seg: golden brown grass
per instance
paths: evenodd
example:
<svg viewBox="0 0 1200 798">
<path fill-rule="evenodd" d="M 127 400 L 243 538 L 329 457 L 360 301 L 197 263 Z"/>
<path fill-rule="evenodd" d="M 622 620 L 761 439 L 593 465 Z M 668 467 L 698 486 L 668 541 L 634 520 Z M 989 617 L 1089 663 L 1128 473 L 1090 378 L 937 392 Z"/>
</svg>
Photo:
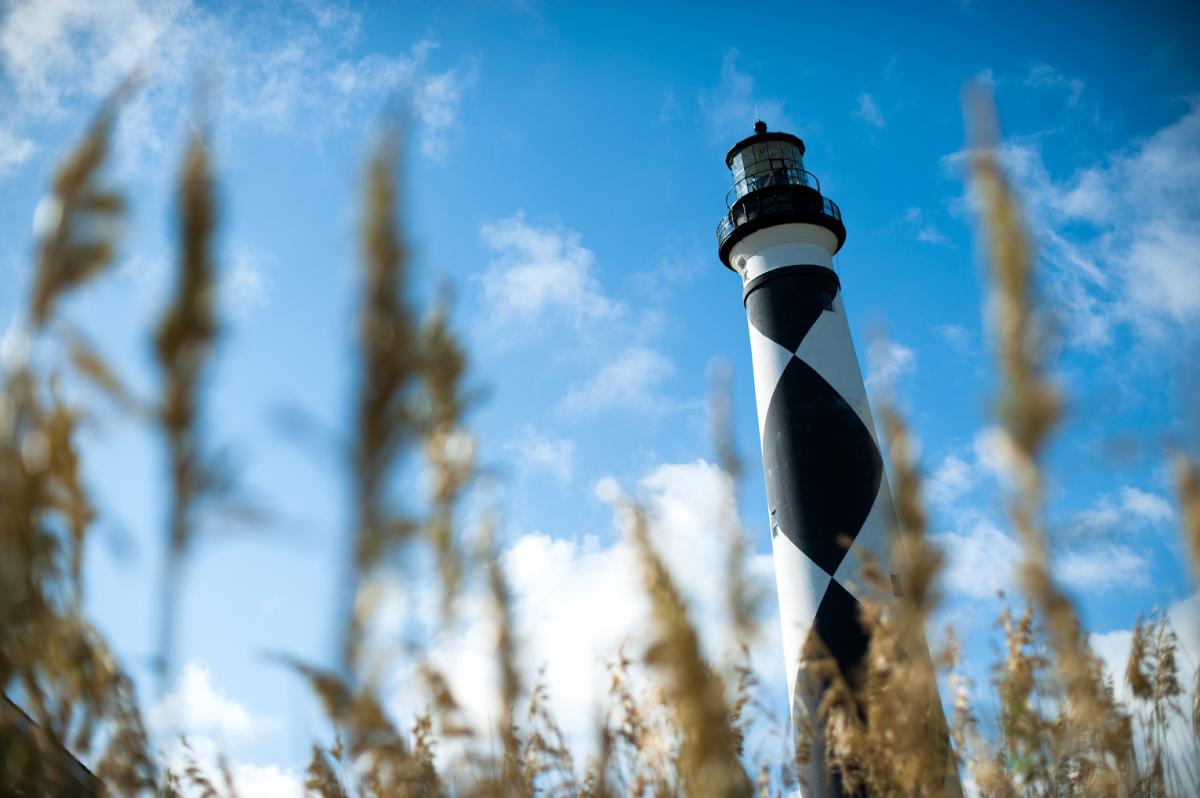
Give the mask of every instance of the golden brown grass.
<svg viewBox="0 0 1200 798">
<path fill-rule="evenodd" d="M 397 137 L 386 137 L 368 164 L 362 210 L 357 399 L 346 463 L 353 498 L 341 613 L 343 644 L 332 669 L 286 659 L 320 698 L 330 734 L 313 745 L 304 785 L 310 794 L 331 798 L 367 796 L 558 796 L 574 798 L 783 795 L 817 750 L 799 740 L 797 757 L 756 758 L 744 748 L 748 725 L 768 723 L 745 664 L 724 672 L 704 657 L 694 619 L 646 529 L 649 520 L 634 500 L 623 500 L 626 534 L 639 559 L 653 643 L 643 652 L 614 652 L 607 704 L 597 725 L 598 753 L 585 762 L 569 746 L 541 681 L 525 682 L 520 636 L 490 518 L 482 531 L 464 530 L 459 507 L 476 474 L 474 440 L 466 429 L 467 362 L 444 303 L 424 315 L 407 296 L 409 258 L 397 220 Z M 1166 757 L 1178 728 L 1200 731 L 1200 704 L 1185 707 L 1178 639 L 1161 614 L 1136 627 L 1126 679 L 1134 706 L 1117 704 L 1066 594 L 1056 585 L 1042 528 L 1042 452 L 1061 414 L 1061 401 L 1047 378 L 1030 245 L 995 154 L 996 132 L 988 102 L 971 99 L 973 186 L 981 202 L 1003 393 L 998 410 L 1015 459 L 1011 522 L 1024 550 L 1020 583 L 1025 610 L 1001 617 L 1005 656 L 996 666 L 997 728 L 979 722 L 954 642 L 930 657 L 922 631 L 939 605 L 938 575 L 944 556 L 930 543 L 914 444 L 899 414 L 883 412 L 897 516 L 889 570 L 899 578 L 898 596 L 880 564 L 865 562 L 863 578 L 878 596 L 864 606 L 872 638 L 863 673 L 841 674 L 827 661 L 812 664 L 828 684 L 810 728 L 823 730 L 826 749 L 820 767 L 847 790 L 882 796 L 957 795 L 959 771 L 986 796 L 1183 795 L 1197 786 L 1200 758 L 1180 764 Z M 79 427 L 90 411 L 65 401 L 55 376 L 18 361 L 0 376 L 0 685 L 37 723 L 23 727 L 11 712 L 0 716 L 0 779 L 4 788 L 59 795 L 63 771 L 52 764 L 64 747 L 89 760 L 109 795 L 236 795 L 236 786 L 224 758 L 213 771 L 188 752 L 175 772 L 153 752 L 129 678 L 82 613 L 80 574 L 96 509 L 80 474 Z M 40 215 L 43 223 L 28 311 L 33 347 L 61 335 L 74 372 L 118 400 L 118 410 L 152 423 L 165 440 L 170 468 L 159 675 L 170 674 L 176 585 L 206 506 L 229 495 L 232 480 L 211 453 L 203 425 L 203 388 L 219 331 L 213 235 L 220 211 L 210 155 L 201 136 L 190 142 L 179 181 L 179 254 L 176 284 L 154 336 L 163 392 L 155 402 L 135 401 L 103 358 L 55 316 L 61 299 L 103 273 L 112 260 L 125 202 L 103 181 L 116 100 L 111 102 L 56 175 Z M 481 587 L 490 602 L 499 712 L 496 728 L 476 729 L 427 651 L 415 653 L 427 709 L 403 721 L 386 711 L 380 683 L 395 661 L 367 635 L 380 607 L 376 578 L 420 549 L 438 563 L 442 622 L 453 625 L 465 586 Z M 728 537 L 728 613 L 743 644 L 754 634 L 760 590 L 745 575 L 744 539 L 733 498 L 739 468 L 731 442 L 727 391 L 718 390 L 714 408 L 718 455 L 731 497 L 719 520 Z M 1186 540 L 1200 575 L 1200 473 L 1178 454 L 1179 500 Z M 430 495 L 399 504 L 393 488 L 398 469 L 414 461 L 429 476 Z M 935 688 L 937 671 L 949 672 L 954 699 L 947 725 Z"/>
</svg>

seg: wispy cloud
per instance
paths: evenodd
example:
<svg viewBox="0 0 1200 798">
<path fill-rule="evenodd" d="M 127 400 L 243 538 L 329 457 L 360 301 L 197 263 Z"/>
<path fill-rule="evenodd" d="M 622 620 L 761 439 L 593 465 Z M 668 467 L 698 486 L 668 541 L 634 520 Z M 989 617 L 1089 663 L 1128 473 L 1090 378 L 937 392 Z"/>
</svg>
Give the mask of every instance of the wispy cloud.
<svg viewBox="0 0 1200 798">
<path fill-rule="evenodd" d="M 1006 433 L 996 426 L 979 431 L 968 450 L 949 451 L 932 470 L 925 484 L 925 495 L 948 531 L 936 535 L 950 558 L 946 580 L 950 590 L 973 599 L 981 599 L 1012 586 L 1011 564 L 1019 561 L 1021 550 L 1014 537 L 1003 529 L 981 489 L 1012 484 L 1015 460 L 1012 445 Z M 1128 484 L 1114 494 L 1101 497 L 1093 507 L 1072 514 L 1065 523 L 1048 522 L 1055 577 L 1068 588 L 1095 593 L 1122 586 L 1132 589 L 1148 586 L 1152 564 L 1144 543 L 1132 540 L 1140 531 L 1173 519 L 1174 512 L 1165 497 Z"/>
<path fill-rule="evenodd" d="M 915 351 L 908 346 L 882 338 L 877 338 L 869 343 L 867 352 L 868 372 L 865 386 L 875 390 L 890 391 L 901 378 L 915 371 L 917 358 Z"/>
<path fill-rule="evenodd" d="M 678 118 L 680 111 L 679 104 L 673 88 L 668 88 L 664 93 L 658 116 L 658 120 L 659 124 L 667 124 Z"/>
<path fill-rule="evenodd" d="M 216 88 L 214 109 L 225 125 L 248 124 L 271 130 L 299 130 L 317 138 L 333 128 L 363 128 L 392 97 L 404 99 L 416 120 L 421 150 L 434 158 L 443 154 L 465 90 L 475 81 L 476 65 L 470 58 L 441 70 L 431 67 L 437 44 L 432 38 L 422 38 L 405 51 L 354 56 L 362 23 L 359 15 L 338 5 L 313 2 L 266 12 L 251 6 L 233 6 L 219 12 L 186 0 L 116 0 L 104 3 L 78 3 L 62 0 L 13 3 L 0 20 L 0 129 L 11 141 L 24 142 L 46 125 L 92 113 L 98 100 L 135 72 L 142 71 L 149 77 L 122 114 L 118 135 L 137 156 L 128 158 L 127 167 L 155 168 L 151 156 L 161 152 L 190 114 L 196 79 L 211 79 Z M 0 147 L 0 173 L 29 156 L 26 148 Z"/>
<path fill-rule="evenodd" d="M 947 325 L 940 325 L 935 329 L 941 337 L 953 348 L 961 353 L 967 350 L 971 342 L 971 334 L 964 326 L 955 324 L 949 324 Z"/>
<path fill-rule="evenodd" d="M 269 273 L 270 255 L 254 248 L 242 246 L 236 247 L 228 257 L 228 265 L 222 277 L 220 288 L 223 299 L 221 306 L 229 309 L 235 317 L 243 318 L 255 311 L 267 307 L 269 303 L 270 278 Z"/>
<path fill-rule="evenodd" d="M 569 483 L 573 477 L 575 448 L 573 441 L 567 438 L 554 437 L 540 432 L 532 426 L 526 425 L 505 446 L 505 450 L 514 458 L 516 466 L 525 474 L 545 474 L 563 483 Z"/>
<path fill-rule="evenodd" d="M 702 93 L 700 97 L 700 107 L 713 139 L 721 141 L 732 140 L 749 135 L 756 120 L 763 119 L 774 129 L 786 129 L 792 126 L 781 100 L 760 94 L 756 89 L 754 78 L 738 66 L 739 54 L 738 50 L 728 50 L 723 57 L 720 82 L 714 89 Z"/>
<path fill-rule="evenodd" d="M 1200 103 L 1194 100 L 1183 116 L 1131 148 L 1112 153 L 1097 164 L 1084 167 L 1065 179 L 1055 179 L 1046 166 L 1037 140 L 1012 140 L 1002 147 L 1000 157 L 1024 202 L 1027 220 L 1047 266 L 1047 289 L 1057 312 L 1068 322 L 1071 339 L 1078 345 L 1097 348 L 1110 342 L 1118 328 L 1129 328 L 1144 341 L 1167 342 L 1169 332 L 1188 334 L 1200 319 Z M 961 152 L 945 158 L 947 169 L 963 170 L 968 153 Z M 968 203 L 976 200 L 968 191 Z"/>
<path fill-rule="evenodd" d="M 1024 79 L 1023 84 L 1028 87 L 1061 89 L 1067 92 L 1067 101 L 1070 106 L 1077 106 L 1085 89 L 1084 81 L 1074 78 L 1069 78 L 1056 68 L 1046 63 L 1037 63 L 1030 70 Z"/>
<path fill-rule="evenodd" d="M 10 130 L 0 125 L 0 178 L 19 167 L 35 154 L 37 147 L 30 139 L 17 135 Z"/>
<path fill-rule="evenodd" d="M 861 93 L 857 100 L 858 105 L 852 116 L 859 119 L 876 128 L 882 128 L 886 126 L 886 122 L 880 109 L 874 97 L 869 93 Z"/>
<path fill-rule="evenodd" d="M 936 225 L 928 220 L 921 209 L 917 207 L 908 207 L 902 218 L 903 223 L 912 230 L 916 240 L 926 243 L 941 245 L 950 244 L 950 239 Z"/>
<path fill-rule="evenodd" d="M 607 295 L 596 276 L 594 253 L 584 246 L 578 233 L 561 227 L 536 225 L 527 221 L 522 213 L 511 217 L 483 224 L 480 229 L 484 244 L 497 256 L 478 278 L 482 289 L 491 328 L 519 335 L 550 322 L 565 320 L 577 328 L 618 317 L 625 312 L 624 306 Z"/>
<path fill-rule="evenodd" d="M 1021 551 L 1015 539 L 986 518 L 977 518 L 964 524 L 963 530 L 940 533 L 934 537 L 946 552 L 948 559 L 943 578 L 949 591 L 973 599 L 991 599 L 1000 591 L 1008 590 L 1013 586 L 1015 564 L 1019 562 Z"/>
<path fill-rule="evenodd" d="M 604 411 L 621 410 L 634 413 L 656 412 L 664 408 L 664 400 L 659 392 L 659 387 L 674 371 L 674 364 L 659 351 L 643 346 L 635 346 L 619 353 L 600 368 L 597 373 L 570 388 L 560 405 L 561 411 L 570 416 L 588 416 Z"/>
<path fill-rule="evenodd" d="M 1111 543 L 1068 550 L 1055 558 L 1054 571 L 1058 578 L 1066 585 L 1077 590 L 1096 592 L 1118 587 L 1127 588 L 1144 587 L 1149 584 L 1151 565 L 1148 557 L 1125 545 Z"/>
<path fill-rule="evenodd" d="M 1146 491 L 1133 486 L 1124 486 L 1117 494 L 1100 497 L 1092 507 L 1071 515 L 1065 526 L 1065 531 L 1074 539 L 1095 539 L 1099 537 L 1128 536 L 1141 529 L 1171 522 L 1176 515 L 1170 503 L 1164 496 Z"/>
<path fill-rule="evenodd" d="M 975 477 L 972 465 L 958 455 L 950 454 L 928 476 L 925 483 L 925 495 L 935 506 L 950 505 L 974 485 Z"/>
</svg>

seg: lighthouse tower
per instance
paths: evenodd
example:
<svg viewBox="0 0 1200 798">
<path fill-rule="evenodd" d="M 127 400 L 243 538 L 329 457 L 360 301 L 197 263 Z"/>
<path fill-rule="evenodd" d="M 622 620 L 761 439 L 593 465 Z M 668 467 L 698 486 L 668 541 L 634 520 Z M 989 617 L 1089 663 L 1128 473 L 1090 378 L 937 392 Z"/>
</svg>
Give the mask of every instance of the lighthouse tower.
<svg viewBox="0 0 1200 798">
<path fill-rule="evenodd" d="M 886 568 L 888 528 L 894 509 L 832 258 L 846 241 L 846 231 L 838 206 L 822 194 L 818 179 L 804 168 L 804 141 L 790 133 L 772 132 L 759 120 L 753 135 L 735 144 L 725 158 L 734 178 L 726 199 L 728 211 L 716 230 L 720 260 L 741 277 L 743 300 L 748 318 L 758 416 L 793 727 L 814 744 L 806 795 L 837 795 L 837 787 L 824 783 L 819 719 L 814 715 L 822 687 L 807 676 L 806 663 L 829 652 L 853 685 L 869 641 L 859 622 L 860 601 L 866 596 L 858 572 L 868 551 Z"/>
</svg>

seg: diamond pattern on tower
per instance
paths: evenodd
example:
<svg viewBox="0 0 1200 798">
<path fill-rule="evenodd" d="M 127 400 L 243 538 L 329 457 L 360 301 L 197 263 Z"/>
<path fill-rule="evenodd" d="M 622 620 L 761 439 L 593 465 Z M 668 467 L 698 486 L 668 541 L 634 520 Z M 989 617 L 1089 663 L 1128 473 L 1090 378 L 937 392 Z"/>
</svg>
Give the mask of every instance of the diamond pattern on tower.
<svg viewBox="0 0 1200 798">
<path fill-rule="evenodd" d="M 770 281 L 769 289 L 760 288 L 746 296 L 746 306 L 750 323 L 767 337 L 775 341 L 791 352 L 795 352 L 814 323 L 831 305 L 833 294 L 823 290 L 815 290 L 811 280 L 793 276 L 783 276 Z"/>
<path fill-rule="evenodd" d="M 848 551 L 841 538 L 855 539 L 874 503 L 882 476 L 882 461 L 870 433 L 852 407 L 804 361 L 794 357 L 785 369 L 773 392 L 764 426 L 763 455 L 768 494 L 779 530 L 832 577 Z"/>
<path fill-rule="evenodd" d="M 817 636 L 850 679 L 866 651 L 869 639 L 859 620 L 860 602 L 847 587 L 859 592 L 847 577 L 858 572 L 857 547 L 876 553 L 882 536 L 883 468 L 849 331 L 838 310 L 836 283 L 813 274 L 781 274 L 745 296 L 755 360 L 755 383 L 772 532 L 793 544 L 805 567 L 779 560 L 779 544 L 776 549 L 781 605 L 788 643 L 789 671 L 796 665 L 795 656 L 812 657 Z"/>
<path fill-rule="evenodd" d="M 859 621 L 860 603 L 838 581 L 831 580 L 816 614 L 806 651 L 816 644 L 815 635 L 838 664 L 840 670 L 847 680 L 853 682 L 857 667 L 862 661 L 869 643 L 869 636 Z"/>
<path fill-rule="evenodd" d="M 774 388 L 786 367 L 794 358 L 794 353 L 762 334 L 752 324 L 748 326 L 754 369 L 755 394 L 760 436 L 760 441 L 765 441 L 764 432 L 766 419 L 770 401 Z"/>
<path fill-rule="evenodd" d="M 871 432 L 875 432 L 849 328 L 843 312 L 823 312 L 812 326 L 794 353 L 815 369 L 855 410 Z"/>
</svg>

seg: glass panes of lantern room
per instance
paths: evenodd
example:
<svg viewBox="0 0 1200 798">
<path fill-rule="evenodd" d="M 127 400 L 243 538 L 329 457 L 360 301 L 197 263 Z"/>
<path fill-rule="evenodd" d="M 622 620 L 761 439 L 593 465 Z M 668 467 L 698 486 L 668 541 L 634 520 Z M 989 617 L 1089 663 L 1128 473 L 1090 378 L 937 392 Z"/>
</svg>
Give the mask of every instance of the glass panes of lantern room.
<svg viewBox="0 0 1200 798">
<path fill-rule="evenodd" d="M 782 141 L 768 141 L 753 144 L 739 151 L 732 160 L 733 177 L 736 182 L 746 177 L 788 170 L 803 170 L 803 162 L 799 148 L 790 142 Z"/>
</svg>

